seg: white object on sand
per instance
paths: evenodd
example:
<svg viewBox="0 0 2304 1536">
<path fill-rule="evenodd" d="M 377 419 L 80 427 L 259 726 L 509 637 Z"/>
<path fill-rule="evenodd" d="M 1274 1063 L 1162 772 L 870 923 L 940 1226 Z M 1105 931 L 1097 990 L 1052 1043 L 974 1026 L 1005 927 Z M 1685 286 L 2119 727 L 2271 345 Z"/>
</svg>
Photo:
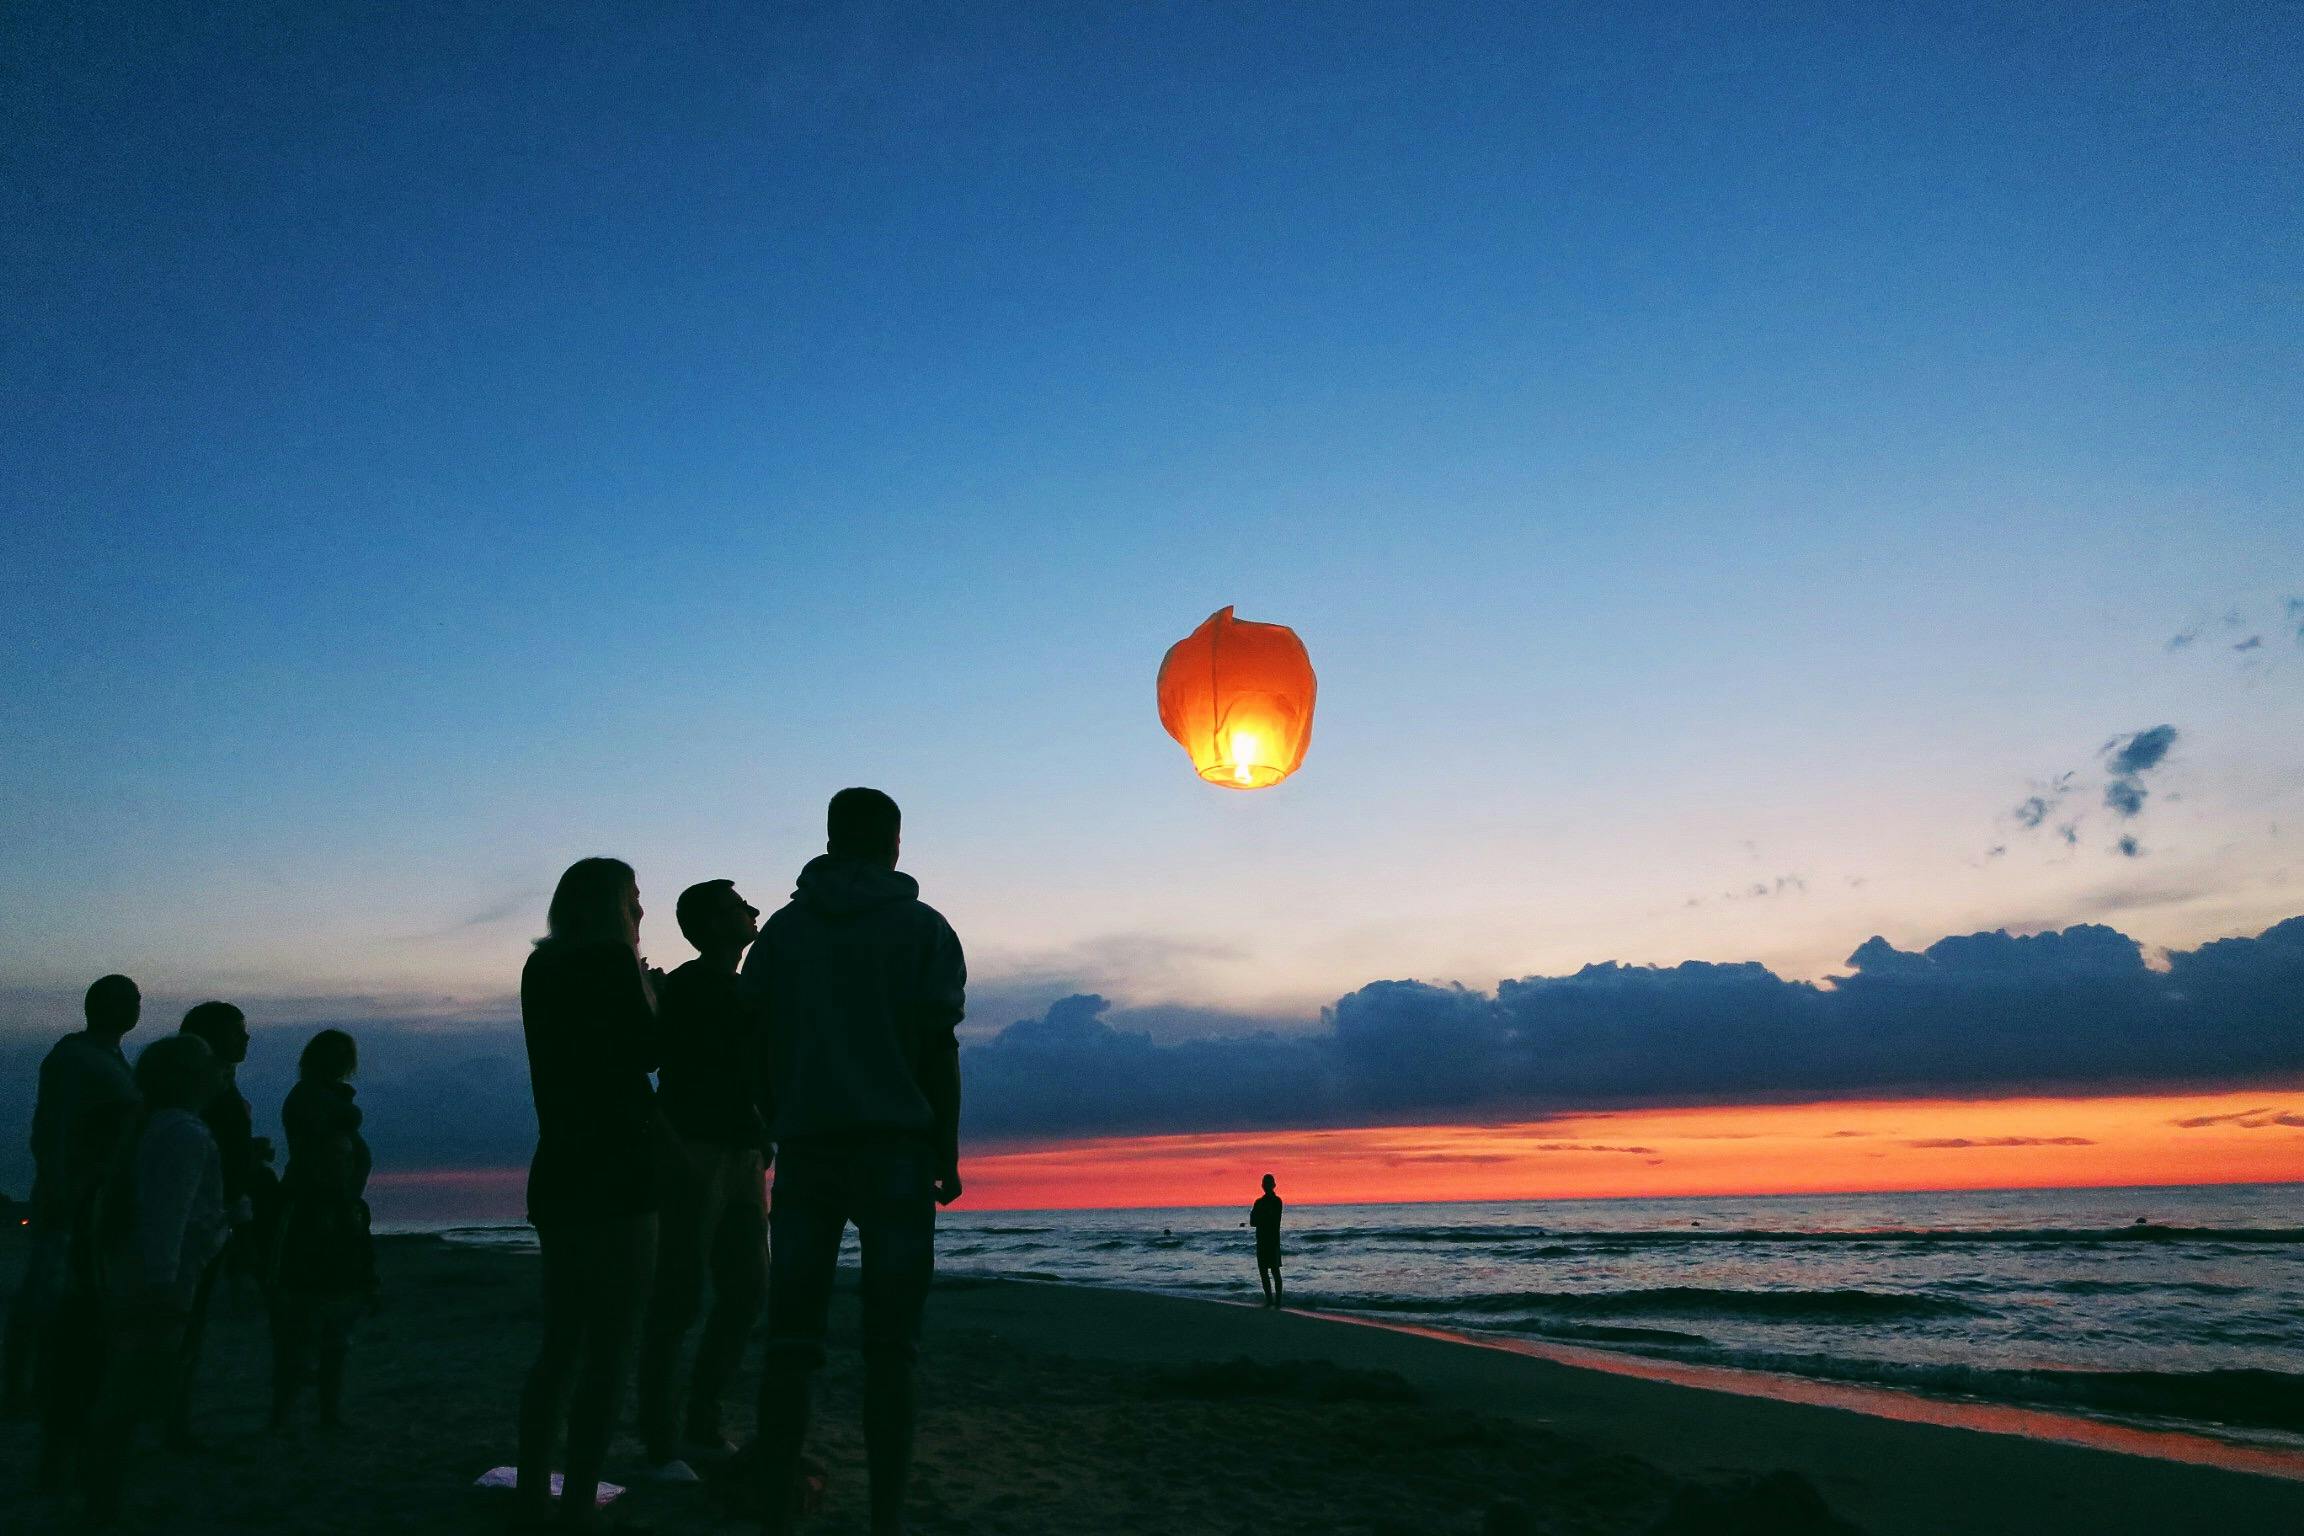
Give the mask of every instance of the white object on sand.
<svg viewBox="0 0 2304 1536">
<path fill-rule="evenodd" d="M 509 1466 L 501 1466 L 488 1470 L 476 1480 L 474 1486 L 482 1488 L 512 1490 L 517 1488 L 517 1470 Z M 620 1485 L 603 1482 L 598 1485 L 595 1500 L 596 1507 L 605 1507 L 627 1491 Z M 562 1474 L 555 1472 L 550 1475 L 549 1483 L 551 1495 L 556 1498 L 562 1494 L 564 1479 Z"/>
</svg>

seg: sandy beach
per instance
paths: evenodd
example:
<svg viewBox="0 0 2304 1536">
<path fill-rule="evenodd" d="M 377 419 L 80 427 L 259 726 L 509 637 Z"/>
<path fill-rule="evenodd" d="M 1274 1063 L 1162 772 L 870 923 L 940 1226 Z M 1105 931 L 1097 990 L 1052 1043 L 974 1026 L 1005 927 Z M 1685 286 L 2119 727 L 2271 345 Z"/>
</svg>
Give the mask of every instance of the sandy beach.
<svg viewBox="0 0 2304 1536">
<path fill-rule="evenodd" d="M 1692 1501 L 1779 1469 L 1799 1474 L 1844 1526 L 1871 1532 L 2103 1532 L 2304 1528 L 2304 1482 L 1658 1382 L 1411 1333 L 1213 1302 L 1024 1281 L 941 1281 L 930 1308 L 914 1518 L 920 1532 L 1017 1533 L 1477 1533 L 1498 1500 L 1518 1499 L 1540 1532 L 1601 1533 L 1705 1529 Z M 263 1432 L 266 1355 L 261 1317 L 249 1300 L 226 1305 L 214 1328 L 200 1400 L 213 1452 L 198 1464 L 149 1450 L 136 1460 L 127 1528 L 192 1533 L 491 1531 L 504 1507 L 469 1483 L 510 1456 L 511 1400 L 532 1341 L 536 1258 L 412 1237 L 383 1241 L 384 1304 L 356 1338 L 348 1433 L 277 1441 Z M 830 1474 L 819 1531 L 861 1532 L 863 1478 L 854 1351 L 834 1350 L 814 1443 Z M 653 1531 L 736 1532 L 749 1524 L 717 1487 L 637 1488 L 618 1507 Z M 5 1429 L 6 1532 L 70 1530 L 70 1509 L 26 1495 L 34 1433 L 21 1423 Z M 11 1289 L 24 1244 L 12 1235 L 1 1253 Z M 852 1300 L 834 1320 L 853 1337 Z"/>
</svg>

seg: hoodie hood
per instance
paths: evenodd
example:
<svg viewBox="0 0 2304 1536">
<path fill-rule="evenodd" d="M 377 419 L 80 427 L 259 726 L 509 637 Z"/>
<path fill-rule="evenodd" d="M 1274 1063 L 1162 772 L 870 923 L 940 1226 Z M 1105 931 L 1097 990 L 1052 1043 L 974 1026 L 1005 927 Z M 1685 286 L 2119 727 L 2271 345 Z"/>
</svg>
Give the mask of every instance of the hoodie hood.
<svg viewBox="0 0 2304 1536">
<path fill-rule="evenodd" d="M 828 854 L 813 858 L 801 871 L 793 899 L 829 919 L 845 919 L 892 904 L 917 899 L 919 887 L 913 877 L 871 861 Z"/>
</svg>

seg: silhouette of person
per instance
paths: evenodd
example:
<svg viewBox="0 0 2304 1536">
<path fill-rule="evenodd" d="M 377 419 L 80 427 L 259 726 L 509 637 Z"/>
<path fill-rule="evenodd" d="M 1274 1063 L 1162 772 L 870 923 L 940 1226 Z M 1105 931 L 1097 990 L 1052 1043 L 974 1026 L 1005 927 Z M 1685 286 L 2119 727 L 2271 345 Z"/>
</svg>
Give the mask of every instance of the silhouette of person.
<svg viewBox="0 0 2304 1536">
<path fill-rule="evenodd" d="M 522 1019 L 539 1131 L 527 1187 L 527 1210 L 541 1247 L 545 1330 L 520 1400 L 516 1492 L 520 1519 L 539 1523 L 551 1516 L 549 1469 L 572 1379 L 575 1393 L 566 1408 L 567 1457 L 560 1513 L 564 1525 L 583 1530 L 597 1526 L 596 1494 L 654 1257 L 657 1223 L 656 1150 L 663 1135 L 649 1074 L 656 1066 L 656 1004 L 651 978 L 637 949 L 642 908 L 632 869 L 620 860 L 588 857 L 565 870 L 549 905 L 546 937 L 538 941 L 524 968 L 521 986 Z"/>
<path fill-rule="evenodd" d="M 376 1276 L 365 1186 L 373 1164 L 350 1079 L 357 1066 L 357 1042 L 345 1031 L 324 1028 L 309 1040 L 299 1058 L 299 1078 L 284 1100 L 281 1117 L 290 1157 L 280 1185 L 281 1206 L 270 1290 L 273 1355 L 272 1430 L 285 1431 L 308 1374 L 316 1380 L 321 1427 L 339 1429 L 345 1364 L 352 1325 L 376 1295 Z"/>
<path fill-rule="evenodd" d="M 98 978 L 84 993 L 84 1028 L 59 1040 L 40 1065 L 31 1137 L 35 1173 L 31 1194 L 31 1241 L 27 1265 L 10 1311 L 5 1335 L 4 1410 L 10 1418 L 29 1410 L 35 1367 L 49 1323 L 67 1285 L 69 1241 L 76 1211 L 90 1198 L 109 1158 L 112 1143 L 135 1109 L 139 1096 L 120 1042 L 139 1020 L 142 996 L 132 979 L 118 974 Z"/>
<path fill-rule="evenodd" d="M 683 1429 L 691 1444 L 722 1454 L 730 1448 L 721 1436 L 722 1392 L 760 1310 L 768 1279 L 763 1128 L 749 1080 L 755 1055 L 738 989 L 737 962 L 758 934 L 758 912 L 724 878 L 691 886 L 678 898 L 676 920 L 700 957 L 674 970 L 658 988 L 660 1053 L 659 1102 L 670 1131 L 656 1273 L 643 1330 L 638 1392 L 640 1429 L 653 1476 L 666 1481 L 694 1481 L 695 1473 L 680 1457 L 674 1400 L 683 1341 L 697 1311 L 705 1274 L 710 1271 L 713 1301 L 695 1358 Z"/>
<path fill-rule="evenodd" d="M 173 1412 L 181 1386 L 184 1341 L 198 1289 L 230 1234 L 218 1147 L 201 1114 L 215 1095 L 219 1067 L 204 1038 L 181 1033 L 153 1042 L 137 1058 L 135 1078 L 143 1099 L 143 1114 L 104 1177 L 91 1219 L 93 1278 L 103 1299 L 109 1350 L 91 1429 L 80 1458 L 87 1514 L 93 1525 L 116 1519 L 128 1452 L 137 1422 L 151 1414 Z"/>
<path fill-rule="evenodd" d="M 1274 1176 L 1268 1173 L 1262 1177 L 1262 1194 L 1251 1207 L 1247 1224 L 1254 1228 L 1258 1276 L 1268 1306 L 1278 1308 L 1284 1305 L 1281 1252 L 1279 1238 L 1284 1204 L 1276 1192 Z"/>
<path fill-rule="evenodd" d="M 956 1028 L 964 1013 L 965 967 L 960 941 L 940 914 L 919 900 L 917 882 L 897 871 L 902 821 L 896 802 L 879 790 L 850 787 L 829 802 L 827 852 L 803 868 L 792 900 L 769 919 L 743 967 L 743 995 L 762 1022 L 762 1106 L 775 1147 L 768 1330 L 759 1411 L 764 1533 L 783 1536 L 794 1518 L 789 1496 L 806 1436 L 812 1375 L 823 1360 L 826 1314 L 842 1233 L 853 1221 L 860 1245 L 864 1384 L 863 1414 L 872 1536 L 901 1534 L 914 1420 L 914 1358 L 933 1263 L 935 1208 L 961 1196 L 956 1144 L 960 1089 Z"/>
<path fill-rule="evenodd" d="M 201 1114 L 218 1147 L 227 1218 L 235 1229 L 248 1224 L 253 1215 L 248 1193 L 256 1163 L 251 1109 L 237 1087 L 236 1070 L 246 1059 L 250 1038 L 242 1010 L 226 1002 L 208 1000 L 187 1011 L 179 1032 L 200 1038 L 209 1046 L 217 1068 L 214 1092 Z M 177 1391 L 165 1418 L 163 1433 L 167 1445 L 182 1452 L 202 1449 L 190 1426 L 191 1397 L 203 1347 L 208 1316 L 224 1266 L 221 1254 L 201 1277 L 183 1336 L 183 1357 Z"/>
</svg>

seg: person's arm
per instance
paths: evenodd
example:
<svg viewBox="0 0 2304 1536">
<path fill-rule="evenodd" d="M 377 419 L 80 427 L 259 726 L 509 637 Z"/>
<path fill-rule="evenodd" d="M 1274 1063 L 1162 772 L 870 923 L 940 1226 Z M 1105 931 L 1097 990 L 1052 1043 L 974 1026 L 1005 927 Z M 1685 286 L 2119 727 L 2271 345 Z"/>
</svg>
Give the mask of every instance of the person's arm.
<svg viewBox="0 0 2304 1536">
<path fill-rule="evenodd" d="M 776 1126 L 776 1095 L 772 1072 L 771 1015 L 768 980 L 774 941 L 771 924 L 765 924 L 738 968 L 736 988 L 744 1077 L 761 1124 L 764 1156 L 772 1163 L 775 1153 L 772 1137 Z"/>
<path fill-rule="evenodd" d="M 965 1016 L 966 965 L 958 936 L 939 918 L 926 991 L 921 1086 L 932 1110 L 936 1173 L 936 1199 L 945 1206 L 958 1199 L 963 1189 L 958 1169 L 958 1140 L 961 1088 L 956 1028 Z"/>
<path fill-rule="evenodd" d="M 961 1087 L 957 1041 L 938 1045 L 928 1052 L 922 1086 L 935 1116 L 934 1127 L 936 1166 L 935 1193 L 938 1204 L 949 1205 L 960 1197 L 963 1185 L 958 1172 L 958 1128 L 961 1099 Z"/>
</svg>

